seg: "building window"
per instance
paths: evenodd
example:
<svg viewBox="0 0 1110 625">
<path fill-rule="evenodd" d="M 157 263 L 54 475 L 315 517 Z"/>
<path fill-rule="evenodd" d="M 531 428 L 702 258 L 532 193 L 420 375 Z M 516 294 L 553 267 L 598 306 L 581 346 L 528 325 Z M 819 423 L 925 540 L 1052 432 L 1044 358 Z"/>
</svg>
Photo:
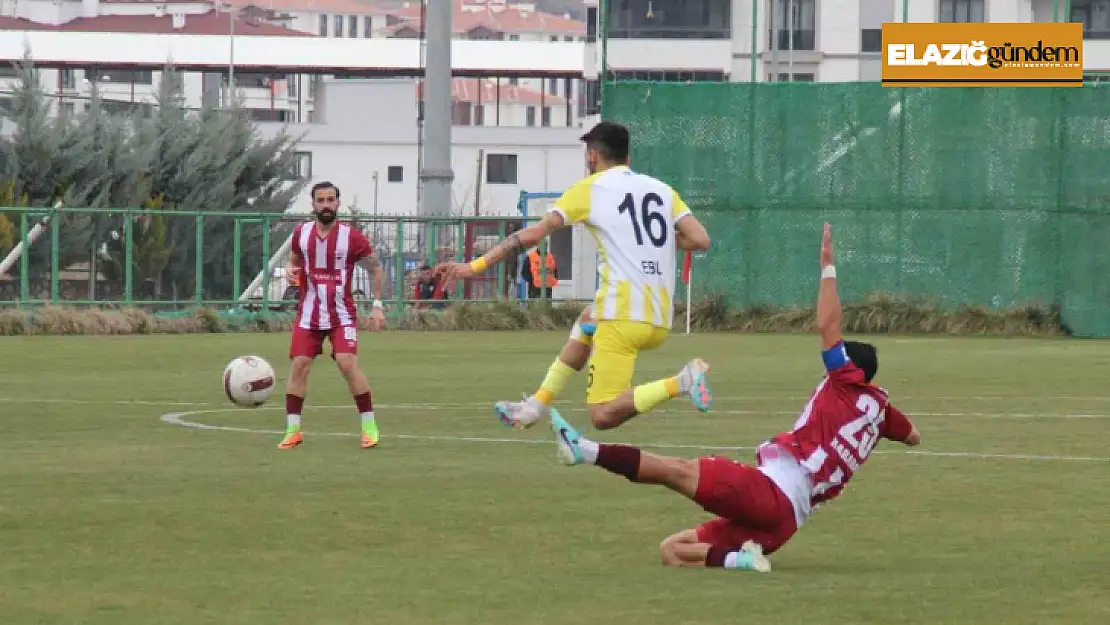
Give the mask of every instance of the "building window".
<svg viewBox="0 0 1110 625">
<path fill-rule="evenodd" d="M 597 41 L 598 27 L 598 9 L 595 7 L 588 7 L 586 10 L 586 39 L 587 43 L 594 43 Z"/>
<path fill-rule="evenodd" d="M 363 20 L 363 38 L 372 38 L 373 25 L 372 16 L 365 16 Z"/>
<path fill-rule="evenodd" d="M 1110 39 L 1110 0 L 1073 0 L 1070 17 L 1070 22 L 1078 22 L 1083 24 L 1083 38 L 1100 39 Z"/>
<path fill-rule="evenodd" d="M 643 70 L 620 70 L 610 72 L 616 80 L 628 80 L 662 82 L 727 82 L 727 75 L 722 71 L 682 70 Z"/>
<path fill-rule="evenodd" d="M 485 106 L 481 104 L 474 105 L 473 114 L 473 126 L 485 126 L 484 112 L 485 114 Z"/>
<path fill-rule="evenodd" d="M 344 37 L 344 17 L 341 15 L 335 15 L 334 18 L 334 31 L 335 37 L 340 38 Z"/>
<path fill-rule="evenodd" d="M 791 74 L 789 73 L 778 73 L 778 82 L 815 82 L 815 75 L 812 73 L 796 73 Z M 769 80 L 772 78 L 769 75 Z"/>
<path fill-rule="evenodd" d="M 609 8 L 608 33 L 611 38 L 638 39 L 730 39 L 732 35 L 731 22 L 731 10 L 732 0 L 651 0 L 650 4 L 642 0 L 609 0 L 607 4 Z M 587 17 L 587 29 L 595 21 Z"/>
<path fill-rule="evenodd" d="M 291 179 L 307 180 L 312 178 L 312 156 L 311 152 L 302 151 L 298 151 L 294 153 L 292 166 Z"/>
<path fill-rule="evenodd" d="M 534 127 L 536 124 L 536 106 L 528 106 L 526 110 L 526 126 L 530 127 Z"/>
<path fill-rule="evenodd" d="M 517 184 L 517 154 L 488 154 L 486 166 L 486 182 L 489 184 Z"/>
<path fill-rule="evenodd" d="M 126 70 L 89 68 L 85 70 L 85 78 L 91 82 L 125 84 L 133 84 L 153 85 L 153 71 L 149 70 Z"/>
<path fill-rule="evenodd" d="M 599 80 L 585 80 L 584 108 L 583 115 L 588 116 L 596 115 L 600 113 L 600 94 L 601 92 Z"/>
<path fill-rule="evenodd" d="M 64 89 L 76 89 L 76 73 L 74 69 L 68 68 L 60 69 L 59 76 L 60 87 Z"/>
<path fill-rule="evenodd" d="M 389 166 L 387 169 L 387 181 L 391 183 L 402 183 L 404 178 L 403 170 L 403 166 Z"/>
<path fill-rule="evenodd" d="M 328 23 L 329 25 L 328 15 L 322 14 L 319 18 L 319 36 L 324 37 L 328 37 Z"/>
<path fill-rule="evenodd" d="M 861 32 L 861 52 L 881 52 L 882 33 L 881 29 L 863 29 Z"/>
<path fill-rule="evenodd" d="M 558 79 L 550 78 L 552 79 L 546 79 L 548 83 L 548 93 L 552 95 L 558 95 L 559 92 L 558 87 Z"/>
<path fill-rule="evenodd" d="M 348 26 L 348 38 L 358 38 L 358 22 L 357 16 L 348 16 L 347 22 Z"/>
<path fill-rule="evenodd" d="M 938 0 L 938 21 L 946 23 L 972 23 L 985 22 L 984 0 Z"/>
<path fill-rule="evenodd" d="M 541 110 L 541 126 L 546 127 L 551 127 L 551 118 L 552 110 L 550 106 L 544 106 Z"/>
<path fill-rule="evenodd" d="M 777 35 L 773 42 L 778 50 L 787 50 L 804 51 L 815 50 L 816 20 L 816 0 L 774 0 L 774 31 Z M 774 38 L 776 34 L 770 34 L 770 38 Z"/>
</svg>

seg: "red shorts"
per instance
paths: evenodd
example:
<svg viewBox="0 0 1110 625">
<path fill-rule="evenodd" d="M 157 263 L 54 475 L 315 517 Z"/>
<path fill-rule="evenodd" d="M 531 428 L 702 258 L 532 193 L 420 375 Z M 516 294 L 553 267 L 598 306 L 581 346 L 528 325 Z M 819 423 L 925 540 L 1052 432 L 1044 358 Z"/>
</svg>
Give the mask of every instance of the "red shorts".
<svg viewBox="0 0 1110 625">
<path fill-rule="evenodd" d="M 356 326 L 337 326 L 327 330 L 308 330 L 296 325 L 293 330 L 289 357 L 292 359 L 299 356 L 314 358 L 323 353 L 323 345 L 326 337 L 332 345 L 332 355 L 344 353 L 357 354 L 358 330 Z"/>
<path fill-rule="evenodd" d="M 777 550 L 789 540 L 797 530 L 793 507 L 786 495 L 764 474 L 754 467 L 739 463 L 727 458 L 714 456 L 699 458 L 699 480 L 694 500 L 707 511 L 720 517 L 705 523 L 697 528 L 698 540 L 716 547 L 723 547 L 730 551 L 738 550 L 746 541 L 751 540 L 761 545 L 764 553 L 769 554 Z"/>
</svg>

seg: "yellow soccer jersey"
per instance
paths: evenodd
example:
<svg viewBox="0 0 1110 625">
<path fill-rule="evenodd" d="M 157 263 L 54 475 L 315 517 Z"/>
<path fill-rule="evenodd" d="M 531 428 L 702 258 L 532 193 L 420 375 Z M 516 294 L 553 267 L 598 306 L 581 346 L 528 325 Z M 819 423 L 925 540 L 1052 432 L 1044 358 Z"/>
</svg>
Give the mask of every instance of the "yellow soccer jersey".
<svg viewBox="0 0 1110 625">
<path fill-rule="evenodd" d="M 600 283 L 595 299 L 595 317 L 600 320 L 620 320 L 645 322 L 670 330 L 673 319 L 673 302 L 676 274 L 676 241 L 675 222 L 691 212 L 686 204 L 669 185 L 649 176 L 637 173 L 623 165 L 587 177 L 569 188 L 549 210 L 559 213 L 566 224 L 583 222 L 597 241 L 600 258 Z"/>
</svg>

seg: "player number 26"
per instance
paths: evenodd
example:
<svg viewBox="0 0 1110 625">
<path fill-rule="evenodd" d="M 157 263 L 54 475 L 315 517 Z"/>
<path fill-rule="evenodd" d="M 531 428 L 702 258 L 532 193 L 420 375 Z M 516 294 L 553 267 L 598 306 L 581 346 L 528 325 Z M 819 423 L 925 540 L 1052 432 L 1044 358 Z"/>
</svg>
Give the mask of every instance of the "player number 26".
<svg viewBox="0 0 1110 625">
<path fill-rule="evenodd" d="M 627 213 L 632 224 L 637 245 L 644 246 L 644 231 L 652 245 L 657 248 L 662 247 L 666 244 L 668 235 L 666 221 L 661 211 L 655 210 L 664 205 L 663 199 L 655 193 L 647 193 L 642 199 L 639 208 L 632 193 L 627 193 L 618 208 L 620 214 Z M 641 216 L 637 218 L 637 207 Z"/>
</svg>

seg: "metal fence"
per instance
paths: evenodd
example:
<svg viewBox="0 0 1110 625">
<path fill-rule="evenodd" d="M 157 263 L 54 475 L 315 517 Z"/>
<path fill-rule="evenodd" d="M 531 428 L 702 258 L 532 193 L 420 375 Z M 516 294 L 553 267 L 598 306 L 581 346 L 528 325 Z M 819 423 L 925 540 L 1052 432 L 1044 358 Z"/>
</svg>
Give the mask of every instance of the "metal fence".
<svg viewBox="0 0 1110 625">
<path fill-rule="evenodd" d="M 296 292 L 283 274 L 294 227 L 307 216 L 265 213 L 123 209 L 0 207 L 0 305 L 30 307 L 46 304 L 113 307 L 138 306 L 161 312 L 200 306 L 219 308 L 242 307 L 255 310 L 291 310 L 296 301 Z M 449 286 L 443 302 L 418 299 L 415 286 L 423 267 L 448 261 L 471 261 L 530 220 L 523 217 L 465 217 L 427 218 L 404 216 L 342 217 L 366 235 L 384 269 L 386 286 L 383 301 L 392 313 L 410 306 L 439 308 L 452 301 L 486 302 L 515 297 L 521 258 L 511 258 L 481 276 Z M 370 276 L 360 267 L 356 267 L 353 286 L 359 307 L 368 306 L 372 298 Z"/>
</svg>

